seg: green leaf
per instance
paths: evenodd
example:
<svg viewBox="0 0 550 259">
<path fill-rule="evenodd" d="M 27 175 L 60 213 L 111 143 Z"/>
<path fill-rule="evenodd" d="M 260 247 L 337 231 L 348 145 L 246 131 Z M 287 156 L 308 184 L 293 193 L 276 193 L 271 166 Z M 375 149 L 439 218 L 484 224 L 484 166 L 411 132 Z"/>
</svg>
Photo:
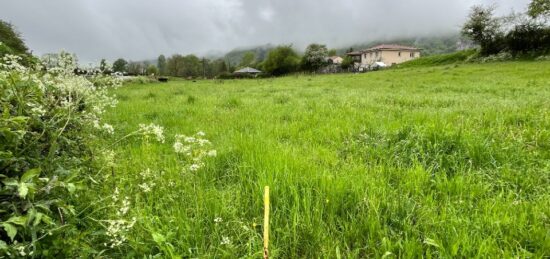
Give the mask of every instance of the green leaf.
<svg viewBox="0 0 550 259">
<path fill-rule="evenodd" d="M 41 169 L 39 168 L 35 168 L 27 171 L 23 174 L 20 180 L 22 182 L 27 182 L 33 178 L 38 176 L 39 174 L 40 176 Z"/>
<path fill-rule="evenodd" d="M 424 241 L 425 244 L 439 248 L 439 246 L 435 240 L 428 238 L 427 237 Z"/>
<path fill-rule="evenodd" d="M 8 186 L 18 186 L 19 184 L 19 182 L 13 178 L 9 178 L 1 182 L 5 185 Z"/>
<path fill-rule="evenodd" d="M 158 244 L 163 244 L 166 240 L 166 239 L 162 234 L 158 233 L 154 232 L 156 233 L 152 233 L 153 240 Z"/>
<path fill-rule="evenodd" d="M 8 237 L 13 241 L 14 238 L 17 233 L 17 228 L 14 226 L 8 223 L 2 223 L 2 226 L 7 233 Z"/>
<path fill-rule="evenodd" d="M 76 186 L 72 183 L 68 183 L 66 186 L 66 188 L 69 192 L 69 193 L 73 194 L 76 189 Z"/>
<path fill-rule="evenodd" d="M 0 251 L 7 251 L 9 248 L 7 244 L 2 240 L 0 240 Z"/>
<path fill-rule="evenodd" d="M 33 226 L 36 226 L 40 224 L 42 217 L 44 214 L 39 212 L 37 213 L 36 214 L 34 221 Z"/>
<path fill-rule="evenodd" d="M 24 226 L 25 226 L 27 219 L 27 217 L 25 216 L 12 216 L 5 222 L 10 223 L 17 225 Z"/>
<path fill-rule="evenodd" d="M 24 199 L 28 193 L 28 187 L 26 183 L 20 183 L 18 187 L 18 195 L 22 198 Z"/>
</svg>

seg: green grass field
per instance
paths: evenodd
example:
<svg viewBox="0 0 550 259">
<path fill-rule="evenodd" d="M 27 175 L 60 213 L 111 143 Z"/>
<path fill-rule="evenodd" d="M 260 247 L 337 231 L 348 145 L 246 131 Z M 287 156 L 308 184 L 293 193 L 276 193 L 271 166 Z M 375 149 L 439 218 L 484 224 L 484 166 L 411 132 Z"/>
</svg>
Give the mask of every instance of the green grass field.
<svg viewBox="0 0 550 259">
<path fill-rule="evenodd" d="M 139 123 L 155 123 L 165 127 L 166 140 L 164 144 L 129 138 L 116 145 L 117 158 L 111 185 L 104 188 L 104 195 L 111 195 L 115 186 L 131 199 L 131 213 L 139 219 L 127 241 L 131 249 L 120 251 L 123 255 L 162 254 L 167 257 L 233 258 L 240 257 L 260 258 L 262 254 L 263 186 L 271 187 L 271 225 L 270 253 L 273 258 L 462 257 L 550 257 L 550 62 L 511 62 L 397 69 L 370 73 L 315 76 L 291 76 L 274 79 L 214 81 L 210 80 L 128 85 L 115 91 L 120 101 L 118 106 L 107 113 L 107 121 L 116 127 L 115 136 L 103 139 L 107 143 L 137 129 Z M 175 134 L 191 134 L 203 130 L 219 155 L 207 160 L 205 168 L 197 172 L 183 172 L 172 147 Z M 156 183 L 151 192 L 143 193 L 137 185 L 147 181 Z M 155 176 L 144 179 L 140 172 L 151 169 Z"/>
</svg>

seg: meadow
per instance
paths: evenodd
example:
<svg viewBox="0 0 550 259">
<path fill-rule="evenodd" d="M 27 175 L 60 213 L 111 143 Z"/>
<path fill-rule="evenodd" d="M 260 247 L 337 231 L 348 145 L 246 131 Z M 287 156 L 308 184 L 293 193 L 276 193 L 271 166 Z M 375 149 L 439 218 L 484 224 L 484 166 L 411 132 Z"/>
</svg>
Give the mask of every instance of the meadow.
<svg viewBox="0 0 550 259">
<path fill-rule="evenodd" d="M 263 187 L 271 187 L 271 225 L 270 254 L 272 258 L 471 257 L 495 258 L 528 257 L 540 258 L 550 256 L 550 62 L 505 62 L 500 63 L 448 65 L 393 69 L 362 74 L 316 75 L 299 75 L 270 79 L 230 80 L 172 80 L 168 83 L 129 84 L 114 91 L 120 103 L 106 113 L 106 121 L 114 126 L 116 132 L 99 140 L 103 145 L 112 146 L 117 154 L 109 174 L 110 180 L 98 194 L 108 197 L 115 189 L 131 199 L 130 213 L 139 219 L 128 236 L 127 247 L 120 249 L 120 254 L 130 257 L 145 254 L 192 258 L 258 258 L 262 257 Z M 173 146 L 176 134 L 191 135 L 203 131 L 218 155 L 207 159 L 204 168 L 194 171 L 184 171 Z M 135 130 L 140 123 L 164 125 L 165 143 L 128 138 L 112 144 L 118 139 Z"/>
</svg>

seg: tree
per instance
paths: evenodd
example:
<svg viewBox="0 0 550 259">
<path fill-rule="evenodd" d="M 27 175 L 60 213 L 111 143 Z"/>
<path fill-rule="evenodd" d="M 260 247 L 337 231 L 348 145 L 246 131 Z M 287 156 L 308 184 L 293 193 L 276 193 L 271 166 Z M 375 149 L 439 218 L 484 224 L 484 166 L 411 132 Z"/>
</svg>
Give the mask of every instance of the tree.
<svg viewBox="0 0 550 259">
<path fill-rule="evenodd" d="M 129 62 L 128 65 L 128 74 L 133 75 L 143 75 L 145 72 L 146 68 L 142 62 Z"/>
<path fill-rule="evenodd" d="M 336 56 L 337 54 L 337 50 L 335 49 L 330 49 L 328 52 L 328 56 Z"/>
<path fill-rule="evenodd" d="M 149 75 L 157 75 L 159 74 L 159 70 L 156 65 L 151 64 L 147 67 L 146 72 L 146 74 Z"/>
<path fill-rule="evenodd" d="M 157 64 L 158 72 L 159 75 L 165 75 L 166 73 L 166 59 L 164 55 L 160 55 L 157 60 Z"/>
<path fill-rule="evenodd" d="M 532 17 L 532 18 L 545 17 L 550 17 L 550 0 L 532 0 L 532 1 L 529 6 L 528 11 L 528 15 Z"/>
<path fill-rule="evenodd" d="M 304 55 L 302 58 L 302 68 L 311 72 L 316 71 L 326 65 L 328 56 L 328 51 L 325 45 L 316 44 L 312 44 L 307 47 Z"/>
<path fill-rule="evenodd" d="M 353 63 L 353 58 L 350 56 L 346 55 L 343 59 L 341 66 L 342 69 L 347 69 L 351 67 L 352 67 L 352 66 L 354 62 Z"/>
<path fill-rule="evenodd" d="M 17 32 L 13 25 L 7 22 L 0 20 L 0 41 L 4 47 L 0 49 L 0 51 L 4 49 L 6 53 L 0 52 L 0 56 L 1 55 L 9 53 L 19 55 L 24 54 L 28 54 L 29 51 L 22 38 L 19 32 Z"/>
<path fill-rule="evenodd" d="M 300 62 L 300 58 L 292 48 L 290 44 L 287 46 L 281 46 L 277 47 L 270 51 L 266 59 L 263 64 L 263 68 L 266 72 L 276 76 L 285 74 L 297 71 Z"/>
<path fill-rule="evenodd" d="M 253 66 L 253 64 L 255 61 L 256 57 L 254 52 L 246 52 L 242 58 L 240 62 L 239 67 L 246 67 Z"/>
<path fill-rule="evenodd" d="M 122 72 L 120 73 L 128 72 L 128 62 L 125 60 L 121 58 L 119 58 L 113 63 L 113 67 L 112 68 L 114 72 Z"/>
<path fill-rule="evenodd" d="M 183 76 L 182 71 L 184 64 L 183 56 L 178 54 L 174 54 L 169 58 L 167 59 L 166 70 L 167 75 L 174 76 Z"/>
<path fill-rule="evenodd" d="M 102 73 L 106 75 L 109 74 L 111 74 L 112 70 L 112 69 L 105 59 L 103 59 L 100 61 L 100 65 L 99 68 Z"/>
<path fill-rule="evenodd" d="M 472 8 L 467 21 L 462 28 L 462 34 L 466 37 L 470 39 L 475 43 L 480 45 L 483 54 L 495 54 L 499 52 L 503 49 L 502 45 L 503 35 L 501 28 L 501 23 L 499 19 L 494 17 L 494 13 L 495 7 L 493 6 L 486 7 L 479 5 L 477 5 L 472 7 Z"/>
</svg>

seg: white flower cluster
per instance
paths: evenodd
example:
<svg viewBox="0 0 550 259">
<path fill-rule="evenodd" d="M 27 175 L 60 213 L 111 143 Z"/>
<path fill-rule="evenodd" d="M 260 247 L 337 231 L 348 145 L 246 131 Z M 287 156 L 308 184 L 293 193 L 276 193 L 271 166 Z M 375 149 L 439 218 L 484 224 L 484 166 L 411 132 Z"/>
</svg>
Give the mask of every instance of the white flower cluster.
<svg viewBox="0 0 550 259">
<path fill-rule="evenodd" d="M 120 199 L 119 195 L 120 195 L 118 188 L 115 188 L 113 195 L 111 196 L 112 200 L 112 206 L 117 208 L 116 214 L 119 219 L 109 220 L 104 220 L 107 224 L 106 229 L 106 234 L 109 238 L 109 243 L 105 243 L 104 245 L 110 248 L 114 248 L 119 246 L 123 244 L 127 239 L 127 233 L 129 232 L 136 222 L 136 218 L 134 217 L 130 220 L 123 219 L 128 216 L 128 213 L 130 209 L 130 202 L 128 197 L 124 197 L 124 199 Z"/>
<path fill-rule="evenodd" d="M 189 171 L 194 172 L 204 167 L 204 159 L 207 157 L 214 157 L 217 155 L 217 151 L 211 148 L 211 142 L 204 138 L 206 133 L 200 131 L 193 136 L 179 135 L 175 135 L 175 142 L 173 146 L 176 153 L 183 155 L 184 168 L 183 171 L 185 172 Z"/>
<path fill-rule="evenodd" d="M 153 189 L 156 185 L 156 183 L 154 181 L 154 176 L 150 169 L 148 167 L 146 170 L 140 173 L 142 183 L 140 184 L 138 184 L 138 186 L 143 192 L 147 193 L 152 191 L 152 187 Z"/>
<path fill-rule="evenodd" d="M 140 124 L 139 126 L 140 130 L 139 130 L 146 140 L 150 137 L 155 137 L 158 142 L 164 143 L 165 140 L 164 135 L 164 130 L 162 126 L 156 125 L 152 123 L 148 125 L 144 124 Z"/>
<path fill-rule="evenodd" d="M 109 94 L 109 88 L 118 87 L 122 83 L 119 78 L 100 75 L 95 75 L 87 77 L 76 75 L 74 72 L 77 67 L 76 58 L 70 54 L 63 52 L 58 55 L 54 66 L 46 66 L 40 64 L 30 68 L 24 66 L 20 64 L 21 57 L 13 55 L 5 55 L 0 61 L 0 81 L 7 81 L 8 78 L 18 78 L 23 81 L 33 84 L 40 90 L 45 102 L 38 104 L 28 100 L 26 104 L 30 109 L 31 115 L 40 117 L 46 115 L 50 109 L 61 108 L 67 112 L 64 113 L 56 112 L 56 116 L 65 115 L 67 118 L 56 118 L 60 121 L 70 120 L 85 125 L 89 125 L 99 130 L 103 130 L 111 134 L 114 130 L 112 126 L 100 123 L 100 117 L 108 107 L 114 107 L 117 103 L 116 99 Z M 35 71 L 42 71 L 46 69 L 46 73 L 38 73 Z"/>
</svg>

